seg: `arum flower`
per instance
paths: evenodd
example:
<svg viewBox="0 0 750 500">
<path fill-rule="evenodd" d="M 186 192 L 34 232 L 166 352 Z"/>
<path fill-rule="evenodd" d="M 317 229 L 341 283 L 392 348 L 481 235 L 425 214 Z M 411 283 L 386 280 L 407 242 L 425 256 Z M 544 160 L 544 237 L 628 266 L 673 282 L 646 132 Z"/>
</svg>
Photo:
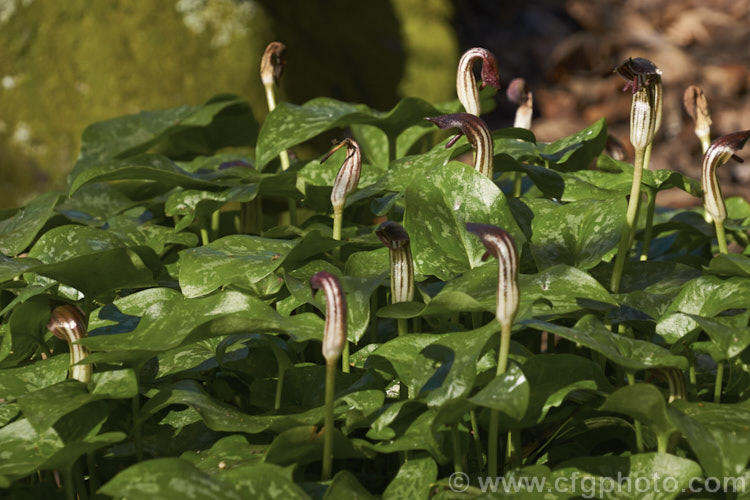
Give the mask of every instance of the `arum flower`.
<svg viewBox="0 0 750 500">
<path fill-rule="evenodd" d="M 389 248 L 391 296 L 391 303 L 395 303 L 413 301 L 415 292 L 413 259 L 410 248 L 410 240 L 407 232 L 401 225 L 393 221 L 386 221 L 381 224 L 376 232 L 376 234 L 383 244 Z M 406 335 L 408 328 L 408 320 L 404 318 L 397 318 L 398 336 Z M 405 390 L 402 384 L 401 391 Z"/>
<path fill-rule="evenodd" d="M 325 411 L 323 465 L 322 480 L 330 479 L 332 472 L 334 417 L 333 411 L 335 391 L 335 383 L 336 363 L 347 345 L 347 317 L 346 300 L 339 280 L 331 274 L 325 271 L 320 271 L 311 277 L 310 283 L 314 292 L 322 288 L 326 298 L 326 318 L 322 348 L 322 353 L 326 361 Z M 348 369 L 348 358 L 345 365 Z"/>
<path fill-rule="evenodd" d="M 707 100 L 702 88 L 690 84 L 685 90 L 683 97 L 683 103 L 686 111 L 695 123 L 695 134 L 699 139 L 701 143 L 704 155 L 711 143 L 710 136 L 710 129 L 712 122 Z"/>
<path fill-rule="evenodd" d="M 490 52 L 483 48 L 472 48 L 465 52 L 462 56 L 459 62 L 457 74 L 457 91 L 458 99 L 465 108 L 466 112 L 478 116 L 481 114 L 481 110 L 476 80 L 473 73 L 473 64 L 481 59 L 482 67 L 481 72 L 482 82 L 479 87 L 480 90 L 486 85 L 490 85 L 499 90 L 500 88 L 498 66 L 495 56 Z"/>
<path fill-rule="evenodd" d="M 635 231 L 636 221 L 641 195 L 641 179 L 644 168 L 648 168 L 651 146 L 656 131 L 660 127 L 662 111 L 662 94 L 661 71 L 649 60 L 642 58 L 629 58 L 614 70 L 628 82 L 623 90 L 632 90 L 630 130 L 630 140 L 635 150 L 634 172 L 626 218 L 626 226 L 622 232 L 611 280 L 611 288 L 614 293 L 618 291 L 625 262 L 629 254 L 631 244 Z M 647 233 L 650 226 L 652 221 L 647 221 Z M 648 244 L 644 240 L 644 248 Z"/>
<path fill-rule="evenodd" d="M 724 135 L 716 140 L 709 146 L 704 156 L 701 175 L 701 183 L 704 196 L 704 206 L 706 211 L 712 218 L 715 224 L 720 252 L 726 254 L 728 250 L 724 230 L 724 222 L 727 216 L 726 208 L 716 174 L 716 169 L 727 162 L 731 157 L 741 162 L 743 160 L 734 154 L 743 148 L 750 135 L 750 130 Z"/>
<path fill-rule="evenodd" d="M 442 129 L 459 128 L 461 132 L 450 140 L 446 145 L 447 148 L 454 145 L 461 135 L 466 135 L 470 144 L 475 148 L 474 164 L 474 168 L 483 175 L 491 179 L 493 174 L 493 144 L 492 137 L 485 123 L 481 118 L 469 113 L 457 113 L 424 118 Z"/>
<path fill-rule="evenodd" d="M 412 301 L 415 293 L 413 260 L 410 248 L 410 240 L 407 232 L 401 225 L 393 221 L 386 221 L 381 224 L 376 234 L 383 244 L 389 248 L 390 252 L 391 286 L 391 303 Z"/>
<path fill-rule="evenodd" d="M 531 125 L 533 110 L 533 94 L 528 88 L 523 78 L 515 78 L 510 83 L 506 93 L 509 100 L 518 105 L 514 122 L 514 127 L 519 128 L 530 129 Z"/>
<path fill-rule="evenodd" d="M 86 322 L 83 315 L 76 306 L 65 304 L 57 307 L 53 309 L 47 327 L 55 336 L 68 342 L 70 353 L 70 377 L 84 383 L 90 383 L 94 366 L 90 364 L 77 364 L 88 356 L 88 350 L 83 346 L 75 342 L 87 336 Z"/>
<path fill-rule="evenodd" d="M 346 147 L 347 151 L 346 157 L 334 181 L 332 192 L 330 198 L 334 213 L 333 239 L 340 240 L 344 206 L 348 195 L 352 193 L 357 188 L 361 174 L 362 162 L 361 152 L 359 144 L 350 138 L 347 138 L 340 142 L 328 153 L 324 157 L 321 161 L 322 164 L 325 161 L 334 153 L 342 147 Z"/>
<path fill-rule="evenodd" d="M 501 327 L 501 334 L 496 375 L 502 375 L 507 369 L 511 332 L 511 328 L 519 307 L 518 268 L 518 255 L 515 244 L 511 236 L 501 228 L 490 225 L 474 223 L 466 223 L 466 229 L 477 236 L 487 249 L 482 259 L 485 260 L 491 255 L 497 258 L 499 263 L 496 318 Z M 490 477 L 497 477 L 497 453 L 499 422 L 500 415 L 498 410 L 491 410 L 490 419 L 488 453 L 488 469 Z"/>
</svg>

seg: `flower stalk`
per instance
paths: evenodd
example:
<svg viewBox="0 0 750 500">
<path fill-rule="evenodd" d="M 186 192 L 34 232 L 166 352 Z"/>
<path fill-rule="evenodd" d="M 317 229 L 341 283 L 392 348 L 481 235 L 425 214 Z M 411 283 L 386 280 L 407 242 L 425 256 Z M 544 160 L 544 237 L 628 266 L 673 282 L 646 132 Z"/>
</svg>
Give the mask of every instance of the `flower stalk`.
<svg viewBox="0 0 750 500">
<path fill-rule="evenodd" d="M 75 342 L 87 336 L 86 320 L 84 316 L 78 308 L 72 305 L 66 304 L 54 308 L 51 313 L 50 319 L 47 328 L 57 337 L 68 342 L 70 353 L 70 378 L 77 380 L 84 383 L 90 383 L 93 371 L 93 365 L 89 364 L 77 364 L 88 356 L 88 349 L 85 347 Z"/>
<path fill-rule="evenodd" d="M 326 361 L 325 415 L 324 428 L 324 442 L 322 476 L 322 480 L 329 480 L 332 475 L 335 382 L 336 362 L 341 356 L 347 343 L 347 312 L 345 295 L 338 279 L 327 271 L 320 271 L 311 277 L 310 283 L 313 293 L 322 289 L 326 298 L 326 319 L 322 347 L 322 354 Z M 345 360 L 344 371 L 348 373 L 348 360 Z"/>
<path fill-rule="evenodd" d="M 410 240 L 407 232 L 399 223 L 392 221 L 384 221 L 375 233 L 381 241 L 389 250 L 391 298 L 391 304 L 412 301 L 415 293 L 413 260 L 410 248 Z M 398 335 L 402 336 L 408 334 L 408 320 L 404 318 L 397 318 Z M 399 393 L 404 400 L 407 396 L 407 386 L 400 382 Z"/>
<path fill-rule="evenodd" d="M 728 253 L 727 243 L 724 228 L 724 222 L 727 216 L 727 212 L 720 186 L 716 174 L 717 168 L 725 164 L 731 157 L 741 162 L 743 161 L 735 153 L 743 148 L 750 135 L 750 130 L 724 135 L 715 140 L 709 147 L 704 155 L 701 174 L 701 184 L 704 195 L 704 204 L 705 210 L 714 221 L 720 253 L 724 254 Z"/>
<path fill-rule="evenodd" d="M 458 128 L 461 132 L 455 136 L 446 144 L 446 148 L 452 147 L 462 135 L 465 135 L 475 150 L 474 161 L 474 168 L 483 175 L 491 179 L 493 175 L 493 144 L 492 137 L 487 126 L 483 120 L 477 116 L 469 113 L 457 113 L 424 118 L 442 129 Z"/>
<path fill-rule="evenodd" d="M 499 90 L 500 88 L 498 65 L 495 56 L 489 51 L 483 48 L 474 47 L 468 50 L 460 57 L 457 73 L 457 95 L 466 112 L 478 116 L 481 114 L 481 108 L 478 91 L 482 89 L 488 84 Z M 474 63 L 482 60 L 481 76 L 482 81 L 478 88 L 473 71 Z"/>
<path fill-rule="evenodd" d="M 515 78 L 510 83 L 506 93 L 509 100 L 518 105 L 514 122 L 514 127 L 530 130 L 533 112 L 533 94 L 528 88 L 523 78 Z M 517 171 L 514 175 L 513 197 L 520 197 L 522 189 L 522 184 L 523 174 Z"/>
<path fill-rule="evenodd" d="M 343 211 L 347 196 L 357 189 L 361 173 L 362 163 L 361 150 L 359 144 L 352 139 L 347 138 L 340 142 L 330 151 L 323 158 L 320 163 L 324 162 L 334 153 L 343 147 L 346 147 L 347 151 L 346 157 L 334 181 L 333 187 L 330 199 L 333 209 L 334 220 L 333 223 L 333 240 L 341 241 L 341 233 L 343 217 Z M 339 255 L 339 250 L 337 247 L 334 252 L 337 259 Z"/>
<path fill-rule="evenodd" d="M 614 70 L 628 82 L 624 90 L 631 89 L 633 93 L 631 109 L 630 132 L 630 140 L 635 150 L 634 173 L 626 216 L 626 224 L 621 236 L 615 261 L 610 287 L 613 294 L 618 292 L 625 262 L 629 254 L 636 227 L 641 195 L 641 181 L 644 168 L 648 168 L 649 147 L 653 141 L 654 135 L 661 121 L 661 72 L 654 64 L 643 58 L 627 59 Z"/>
<path fill-rule="evenodd" d="M 276 106 L 275 86 L 279 84 L 280 79 L 286 64 L 286 46 L 280 42 L 271 42 L 266 48 L 261 61 L 260 73 L 262 82 L 265 90 L 269 113 L 272 112 Z M 288 205 L 289 209 L 290 222 L 293 226 L 297 224 L 296 203 L 293 199 L 289 199 Z M 282 150 L 279 155 L 282 171 L 286 171 L 290 165 L 290 159 L 287 150 Z"/>
<path fill-rule="evenodd" d="M 512 325 L 519 308 L 518 265 L 518 255 L 515 244 L 511 236 L 504 230 L 495 226 L 475 223 L 466 223 L 466 229 L 477 236 L 488 250 L 483 256 L 484 261 L 491 255 L 498 259 L 498 290 L 497 295 L 496 318 L 501 327 L 501 332 L 496 377 L 504 374 L 507 370 Z M 498 453 L 499 411 L 492 410 L 490 416 L 488 455 L 488 474 L 492 477 L 496 477 L 498 469 Z"/>
</svg>

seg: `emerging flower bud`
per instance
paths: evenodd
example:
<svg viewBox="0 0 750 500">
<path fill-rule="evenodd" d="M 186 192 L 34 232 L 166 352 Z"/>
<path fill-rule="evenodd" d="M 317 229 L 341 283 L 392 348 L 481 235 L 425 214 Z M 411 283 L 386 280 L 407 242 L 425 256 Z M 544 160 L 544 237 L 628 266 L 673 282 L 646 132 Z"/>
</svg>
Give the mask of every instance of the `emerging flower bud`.
<svg viewBox="0 0 750 500">
<path fill-rule="evenodd" d="M 278 84 L 286 63 L 286 46 L 280 42 L 271 42 L 266 48 L 262 58 L 260 72 L 263 85 Z"/>
<path fill-rule="evenodd" d="M 702 89 L 694 85 L 690 85 L 686 89 L 683 96 L 683 102 L 685 109 L 688 114 L 695 122 L 695 133 L 702 144 L 704 154 L 710 144 L 710 129 L 712 122 L 706 97 Z"/>
<path fill-rule="evenodd" d="M 623 90 L 632 89 L 633 95 L 631 110 L 631 142 L 636 149 L 643 149 L 652 143 L 656 131 L 660 128 L 662 115 L 662 94 L 661 71 L 649 60 L 642 58 L 631 58 L 614 68 L 616 72 L 628 82 Z"/>
<path fill-rule="evenodd" d="M 475 223 L 466 223 L 466 229 L 477 236 L 488 250 L 481 259 L 485 260 L 491 255 L 497 257 L 499 264 L 496 318 L 501 325 L 511 325 L 517 313 L 519 305 L 518 270 L 518 255 L 514 241 L 507 232 L 497 226 Z"/>
<path fill-rule="evenodd" d="M 530 129 L 531 125 L 533 110 L 533 94 L 528 88 L 523 78 L 516 78 L 511 81 L 506 93 L 509 100 L 518 105 L 515 117 L 514 127 L 519 128 Z"/>
<path fill-rule="evenodd" d="M 474 168 L 482 174 L 491 179 L 493 174 L 493 144 L 492 137 L 484 121 L 480 118 L 469 113 L 457 113 L 425 118 L 426 120 L 430 121 L 442 129 L 459 128 L 461 133 L 452 138 L 445 146 L 450 147 L 459 139 L 462 134 L 466 135 L 470 143 L 475 149 Z"/>
<path fill-rule="evenodd" d="M 722 222 L 726 219 L 727 213 L 720 187 L 716 175 L 716 169 L 727 162 L 731 158 L 741 162 L 743 160 L 734 154 L 742 148 L 750 137 L 750 129 L 723 136 L 715 140 L 710 146 L 704 156 L 701 175 L 701 183 L 704 194 L 704 203 L 705 209 L 715 221 Z"/>
<path fill-rule="evenodd" d="M 462 56 L 459 62 L 457 74 L 457 93 L 459 100 L 467 112 L 477 116 L 481 114 L 480 104 L 476 81 L 472 69 L 475 62 L 481 58 L 482 64 L 481 74 L 482 82 L 479 87 L 481 90 L 486 85 L 490 85 L 499 90 L 500 88 L 499 75 L 497 62 L 495 56 L 487 50 L 483 48 L 472 48 L 465 52 Z"/>
<path fill-rule="evenodd" d="M 68 342 L 70 351 L 71 378 L 86 383 L 90 383 L 93 370 L 93 366 L 90 364 L 76 364 L 88 356 L 88 351 L 83 345 L 79 345 L 74 342 L 87 336 L 86 322 L 84 317 L 80 310 L 74 306 L 65 304 L 54 308 L 51 314 L 47 328 L 57 337 Z"/>
<path fill-rule="evenodd" d="M 410 249 L 410 240 L 407 232 L 401 225 L 393 221 L 387 221 L 382 223 L 376 233 L 381 242 L 389 248 L 390 252 L 391 286 L 391 299 L 392 303 L 412 301 L 415 293 L 413 260 Z"/>
<path fill-rule="evenodd" d="M 347 310 L 346 299 L 341 284 L 335 276 L 326 271 L 320 271 L 311 277 L 310 284 L 314 292 L 320 289 L 324 291 L 326 299 L 326 319 L 322 347 L 322 354 L 328 363 L 334 363 L 341 355 L 347 340 Z"/>
<path fill-rule="evenodd" d="M 321 164 L 328 159 L 331 155 L 342 147 L 346 146 L 347 150 L 347 155 L 335 179 L 331 196 L 331 201 L 334 211 L 343 209 L 346 199 L 357 187 L 360 179 L 362 164 L 362 160 L 360 147 L 358 143 L 350 138 L 346 138 L 335 146 L 321 161 Z"/>
</svg>

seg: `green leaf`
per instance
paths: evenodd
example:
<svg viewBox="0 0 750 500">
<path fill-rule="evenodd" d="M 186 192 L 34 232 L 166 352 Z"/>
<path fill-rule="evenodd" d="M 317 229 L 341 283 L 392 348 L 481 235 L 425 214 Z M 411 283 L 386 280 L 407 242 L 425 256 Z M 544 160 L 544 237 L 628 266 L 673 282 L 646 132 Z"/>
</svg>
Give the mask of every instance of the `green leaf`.
<svg viewBox="0 0 750 500">
<path fill-rule="evenodd" d="M 410 97 L 402 99 L 389 113 L 371 111 L 367 106 L 347 103 L 325 97 L 321 97 L 309 101 L 300 106 L 284 102 L 280 103 L 266 118 L 259 134 L 256 154 L 258 166 L 261 169 L 282 151 L 308 140 L 327 130 L 354 124 L 374 125 L 393 138 L 410 126 L 421 122 L 424 117 L 442 114 L 435 107 L 421 99 Z"/>
<path fill-rule="evenodd" d="M 229 202 L 247 202 L 253 200 L 258 192 L 258 184 L 249 184 L 236 186 L 220 191 L 186 190 L 175 192 L 168 198 L 165 207 L 165 215 L 170 216 L 178 215 L 183 216 L 175 226 L 175 231 L 179 231 L 188 227 L 196 217 L 204 217 L 208 216 Z"/>
<path fill-rule="evenodd" d="M 670 343 L 674 343 L 698 327 L 697 322 L 687 315 L 691 314 L 706 318 L 710 318 L 728 309 L 741 308 L 747 308 L 746 298 L 750 292 L 750 279 L 738 277 L 734 277 L 724 280 L 712 275 L 704 275 L 685 284 L 658 322 L 655 331 Z"/>
<path fill-rule="evenodd" d="M 126 316 L 115 317 L 122 329 L 110 324 L 93 323 L 105 331 L 114 330 L 113 334 L 103 335 L 92 326 L 89 337 L 78 342 L 94 351 L 107 351 L 113 354 L 112 361 L 121 355 L 128 359 L 130 354 L 150 357 L 154 354 L 205 339 L 250 331 L 266 331 L 285 332 L 297 338 L 309 339 L 313 338 L 322 339 L 323 320 L 312 314 L 300 314 L 284 319 L 262 300 L 237 292 L 227 291 L 201 298 L 189 299 L 171 290 L 166 294 L 159 292 L 146 296 L 143 292 L 124 304 L 125 309 L 120 312 L 128 314 L 138 311 L 138 300 L 157 298 L 151 304 L 147 302 L 141 313 L 142 317 L 135 327 L 132 320 Z M 99 310 L 98 315 L 100 319 L 105 310 Z M 123 307 L 123 302 L 116 303 L 116 307 Z"/>
<path fill-rule="evenodd" d="M 156 181 L 173 186 L 180 186 L 185 188 L 208 189 L 219 187 L 220 184 L 206 179 L 201 175 L 192 173 L 182 168 L 165 156 L 157 154 L 144 154 L 146 153 L 124 159 L 106 159 L 94 162 L 79 171 L 74 170 L 71 177 L 69 196 L 73 196 L 78 190 L 92 183 L 97 182 L 123 180 L 145 180 Z"/>
<path fill-rule="evenodd" d="M 610 394 L 599 410 L 625 414 L 646 424 L 657 434 L 668 435 L 676 429 L 669 416 L 665 399 L 659 389 L 650 384 L 639 383 L 623 387 Z"/>
<path fill-rule="evenodd" d="M 179 229 L 167 227 L 155 224 L 148 210 L 139 207 L 128 211 L 123 214 L 107 219 L 107 231 L 115 235 L 128 246 L 148 246 L 157 254 L 163 254 L 167 246 L 172 245 L 193 246 L 197 244 L 197 235 L 190 233 L 180 233 Z"/>
<path fill-rule="evenodd" d="M 609 456 L 583 457 L 565 461 L 556 467 L 554 472 L 549 478 L 547 484 L 556 484 L 563 487 L 557 493 L 566 493 L 565 498 L 585 497 L 592 498 L 670 500 L 680 496 L 691 487 L 695 488 L 699 483 L 695 480 L 703 476 L 700 466 L 693 461 L 670 454 L 649 452 L 630 456 Z"/>
<path fill-rule="evenodd" d="M 323 431 L 316 426 L 297 426 L 284 431 L 277 435 L 264 455 L 264 462 L 280 465 L 288 465 L 295 464 L 302 465 L 322 461 L 323 453 Z M 354 442 L 350 440 L 337 429 L 332 429 L 334 434 L 333 441 L 333 453 L 334 459 L 364 458 L 364 454 L 355 447 Z"/>
<path fill-rule="evenodd" d="M 375 500 L 378 498 L 371 494 L 363 487 L 352 473 L 346 470 L 342 470 L 335 475 L 323 498 L 325 500 Z"/>
<path fill-rule="evenodd" d="M 134 248 L 115 248 L 31 268 L 26 271 L 50 278 L 70 286 L 82 292 L 86 297 L 95 298 L 116 290 L 155 286 L 153 266 L 159 265 L 158 258 L 152 249 L 147 247 L 138 247 Z"/>
<path fill-rule="evenodd" d="M 261 452 L 267 445 L 251 445 L 242 434 L 233 434 L 217 440 L 210 448 L 197 451 L 186 451 L 179 457 L 191 463 L 199 469 L 213 475 L 223 470 L 229 470 L 240 468 L 243 473 L 249 470 L 242 466 L 258 464 L 262 458 Z M 263 470 L 262 466 L 257 470 Z"/>
<path fill-rule="evenodd" d="M 555 164 L 557 168 L 568 171 L 585 169 L 603 150 L 606 144 L 607 132 L 606 120 L 602 118 L 590 126 L 572 135 L 554 142 L 545 146 L 541 154 L 542 158 Z"/>
<path fill-rule="evenodd" d="M 184 106 L 158 111 L 146 111 L 92 124 L 83 132 L 80 159 L 71 176 L 76 175 L 93 161 L 111 158 L 122 158 L 145 152 L 155 145 L 170 140 L 172 148 L 180 150 L 175 146 L 183 146 L 182 151 L 196 151 L 195 147 L 203 149 L 228 145 L 252 144 L 257 128 L 250 109 L 244 101 L 232 95 L 219 95 L 200 106 Z M 238 128 L 240 124 L 244 141 L 237 142 L 237 133 L 230 128 Z"/>
<path fill-rule="evenodd" d="M 459 332 L 443 335 L 438 339 L 423 348 L 414 362 L 415 366 L 412 373 L 418 376 L 418 393 L 410 392 L 410 396 L 422 399 L 431 407 L 439 407 L 454 399 L 466 396 L 471 392 L 477 375 L 477 363 L 486 345 L 500 330 L 499 323 L 492 321 L 487 325 L 478 329 L 464 332 Z"/>
<path fill-rule="evenodd" d="M 673 403 L 670 412 L 671 420 L 685 437 L 708 476 L 733 478 L 740 476 L 745 469 L 750 458 L 750 413 L 747 401 L 738 404 L 690 403 L 678 400 Z"/>
<path fill-rule="evenodd" d="M 528 408 L 530 393 L 530 384 L 522 371 L 515 364 L 511 364 L 506 373 L 496 376 L 482 389 L 468 400 L 479 406 L 499 411 L 513 419 L 520 420 Z"/>
<path fill-rule="evenodd" d="M 66 353 L 43 360 L 39 360 L 31 364 L 14 368 L 8 368 L 0 370 L 0 393 L 5 400 L 13 400 L 25 394 L 62 382 L 66 378 L 70 364 L 70 355 Z"/>
<path fill-rule="evenodd" d="M 135 371 L 131 368 L 103 371 L 98 370 L 93 373 L 93 386 L 90 392 L 94 395 L 100 395 L 115 399 L 125 399 L 135 397 L 138 393 L 138 383 L 136 378 Z"/>
<path fill-rule="evenodd" d="M 396 476 L 388 485 L 383 493 L 383 500 L 427 500 L 430 496 L 430 492 L 432 485 L 437 478 L 437 466 L 434 460 L 430 457 L 426 456 L 420 457 L 412 457 L 400 467 Z"/>
<path fill-rule="evenodd" d="M 713 274 L 729 276 L 738 276 L 746 278 L 750 278 L 750 257 L 739 254 L 732 253 L 730 254 L 719 254 L 711 260 L 708 267 L 708 271 Z"/>
<path fill-rule="evenodd" d="M 10 256 L 14 256 L 20 253 L 29 246 L 47 221 L 52 216 L 60 194 L 56 192 L 50 192 L 37 197 L 11 217 L 0 221 L 0 252 Z"/>
<path fill-rule="evenodd" d="M 600 353 L 613 362 L 630 371 L 637 371 L 651 368 L 672 367 L 684 370 L 688 368 L 687 359 L 681 356 L 675 356 L 665 349 L 655 344 L 613 333 L 592 315 L 587 315 L 577 322 L 573 329 L 537 320 L 528 320 L 521 322 L 526 326 L 558 335 L 564 338 Z"/>
<path fill-rule="evenodd" d="M 299 486 L 294 483 L 290 469 L 264 463 L 257 463 L 250 465 L 243 465 L 223 470 L 214 476 L 232 487 L 243 497 L 262 500 L 274 500 L 279 498 L 290 499 L 308 499 L 309 497 Z"/>
<path fill-rule="evenodd" d="M 495 184 L 472 168 L 462 163 L 454 162 L 434 169 L 425 176 L 417 179 L 406 190 L 404 226 L 410 236 L 416 273 L 434 276 L 445 279 L 480 265 L 482 256 L 486 250 L 478 238 L 467 232 L 464 225 L 468 222 L 491 224 L 501 227 L 510 233 L 520 250 L 525 239 L 512 216 L 506 198 Z"/>
<path fill-rule="evenodd" d="M 409 394 L 417 394 L 423 382 L 422 368 L 416 365 L 414 361 L 418 357 L 420 352 L 432 342 L 439 340 L 440 336 L 432 334 L 422 334 L 418 335 L 409 335 L 397 337 L 381 345 L 369 355 L 365 364 L 365 368 L 382 370 L 393 374 L 408 387 Z"/>
<path fill-rule="evenodd" d="M 720 321 L 733 318 L 723 318 L 709 319 L 694 315 L 689 315 L 708 335 L 711 339 L 712 349 L 708 350 L 716 362 L 732 359 L 742 353 L 750 344 L 750 327 L 738 327 L 733 325 L 728 321 Z M 742 324 L 747 324 L 747 318 L 741 318 Z M 697 347 L 701 343 L 694 343 L 693 346 Z"/>
<path fill-rule="evenodd" d="M 569 394 L 575 391 L 584 390 L 599 392 L 609 392 L 612 388 L 598 364 L 580 356 L 567 354 L 542 354 L 533 356 L 524 363 L 522 369 L 528 381 L 527 385 L 532 388 L 526 413 L 526 419 L 534 423 L 541 423 L 550 409 L 561 405 Z"/>
<path fill-rule="evenodd" d="M 158 458 L 138 463 L 129 467 L 118 474 L 99 489 L 99 493 L 116 497 L 139 498 L 150 498 L 156 500 L 164 500 L 187 497 L 193 500 L 239 500 L 244 498 L 228 484 L 213 478 L 186 461 L 178 458 Z"/>
<path fill-rule="evenodd" d="M 68 197 L 58 204 L 55 210 L 74 222 L 96 227 L 101 227 L 110 218 L 134 206 L 136 203 L 115 186 L 105 183 L 90 184 L 76 192 L 72 197 Z"/>
<path fill-rule="evenodd" d="M 541 270 L 557 264 L 566 264 L 586 270 L 598 265 L 604 257 L 618 245 L 626 210 L 624 197 L 600 201 L 584 200 L 563 205 L 534 218 L 531 225 L 532 235 L 530 247 L 535 260 Z"/>
<path fill-rule="evenodd" d="M 186 297 L 190 298 L 204 295 L 220 287 L 232 284 L 249 285 L 258 282 L 279 267 L 294 246 L 295 242 L 245 235 L 230 235 L 203 246 L 182 251 L 179 279 L 181 288 Z"/>
<path fill-rule="evenodd" d="M 0 430 L 0 447 L 3 451 L 3 459 L 0 463 L 0 475 L 22 477 L 34 471 L 58 450 L 64 447 L 63 441 L 54 429 L 50 428 L 38 433 L 27 419 L 20 419 L 7 425 Z"/>
<path fill-rule="evenodd" d="M 576 268 L 558 264 L 534 275 L 519 275 L 520 302 L 517 320 L 553 314 L 561 315 L 591 308 L 601 309 L 616 305 L 616 301 L 603 286 L 587 273 Z M 486 310 L 495 313 L 497 296 L 497 262 L 491 261 L 486 264 L 473 269 L 454 279 L 447 282 L 443 288 L 429 303 L 423 314 L 444 314 L 452 312 L 475 311 Z"/>
<path fill-rule="evenodd" d="M 61 417 L 99 398 L 88 392 L 86 385 L 75 380 L 67 380 L 18 397 L 18 406 L 37 432 L 43 432 L 50 427 Z"/>
</svg>

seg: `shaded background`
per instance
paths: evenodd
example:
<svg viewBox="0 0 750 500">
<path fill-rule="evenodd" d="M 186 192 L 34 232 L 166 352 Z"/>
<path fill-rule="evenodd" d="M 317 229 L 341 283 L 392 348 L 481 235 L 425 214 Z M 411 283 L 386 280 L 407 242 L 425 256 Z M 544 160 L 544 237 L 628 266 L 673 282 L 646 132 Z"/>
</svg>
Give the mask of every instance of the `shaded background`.
<svg viewBox="0 0 750 500">
<path fill-rule="evenodd" d="M 401 97 L 414 95 L 435 103 L 455 98 L 455 67 L 463 49 L 482 45 L 497 54 L 503 86 L 516 76 L 526 77 L 535 95 L 534 132 L 541 141 L 553 141 L 606 116 L 611 132 L 628 147 L 630 95 L 621 91 L 624 83 L 611 69 L 627 57 L 647 57 L 662 69 L 665 88 L 664 121 L 652 158 L 652 168 L 674 168 L 698 178 L 701 148 L 681 104 L 683 88 L 692 83 L 704 87 L 713 115 L 713 137 L 750 127 L 750 0 L 387 0 L 354 2 L 350 0 L 113 0 L 0 0 L 0 169 L 4 182 L 0 186 L 0 207 L 16 206 L 43 190 L 62 189 L 78 153 L 80 135 L 88 124 L 120 115 L 187 104 L 200 104 L 217 93 L 232 92 L 248 99 L 259 122 L 267 114 L 258 72 L 260 57 L 268 41 L 281 40 L 288 46 L 288 65 L 281 84 L 280 99 L 298 103 L 323 95 L 366 104 L 385 111 Z M 742 166 L 730 165 L 722 171 L 725 194 L 745 194 L 750 177 Z M 515 109 L 500 93 L 496 110 L 485 117 L 492 129 L 511 125 Z M 659 203 L 690 204 L 699 201 L 666 191 Z"/>
</svg>

